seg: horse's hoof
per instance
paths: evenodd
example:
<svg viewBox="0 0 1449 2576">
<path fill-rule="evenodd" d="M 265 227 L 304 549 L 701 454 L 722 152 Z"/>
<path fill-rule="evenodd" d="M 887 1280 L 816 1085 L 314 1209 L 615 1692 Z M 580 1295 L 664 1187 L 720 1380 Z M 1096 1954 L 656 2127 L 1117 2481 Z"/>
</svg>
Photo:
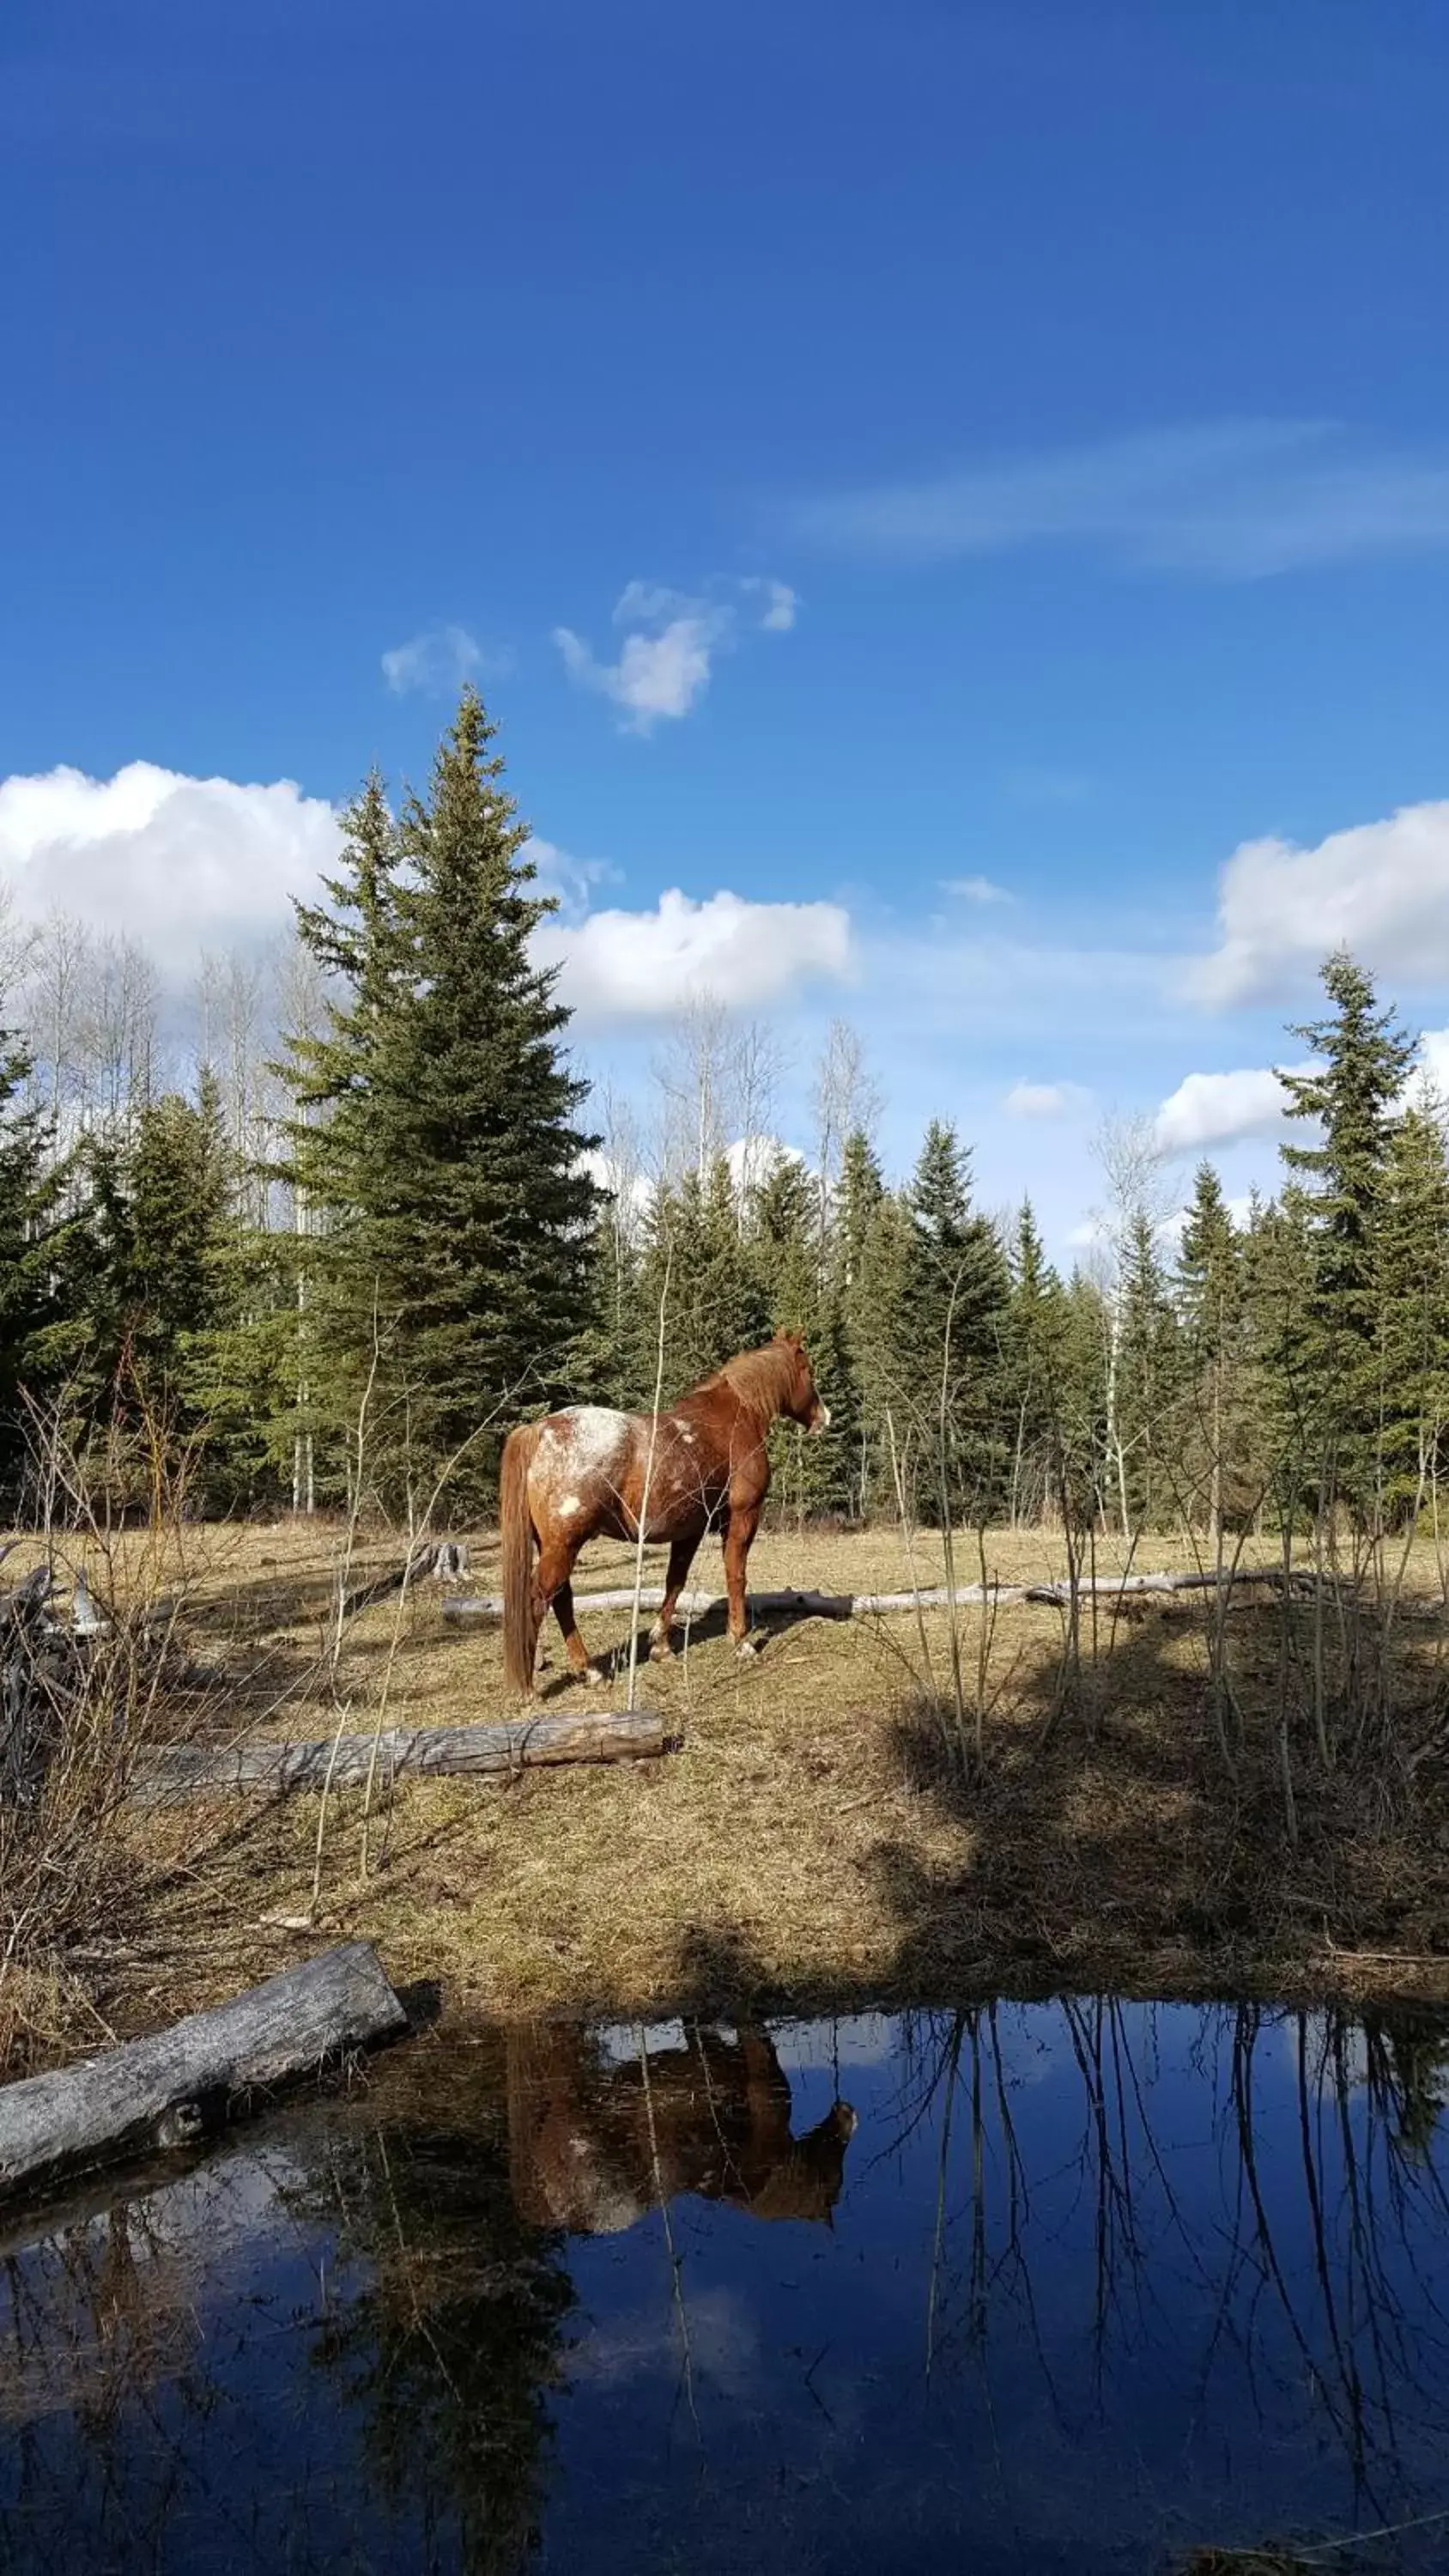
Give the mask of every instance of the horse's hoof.
<svg viewBox="0 0 1449 2576">
<path fill-rule="evenodd" d="M 758 1656 L 759 1648 L 751 1639 L 747 1638 L 740 1642 L 736 1649 L 737 1659 L 744 1661 L 753 1660 Z"/>
<path fill-rule="evenodd" d="M 649 1657 L 651 1661 L 662 1662 L 673 1660 L 675 1651 L 670 1641 L 664 1638 L 652 1640 L 649 1649 Z"/>
<path fill-rule="evenodd" d="M 601 1687 L 604 1680 L 603 1672 L 595 1664 L 590 1664 L 577 1676 L 583 1683 L 591 1687 Z"/>
</svg>

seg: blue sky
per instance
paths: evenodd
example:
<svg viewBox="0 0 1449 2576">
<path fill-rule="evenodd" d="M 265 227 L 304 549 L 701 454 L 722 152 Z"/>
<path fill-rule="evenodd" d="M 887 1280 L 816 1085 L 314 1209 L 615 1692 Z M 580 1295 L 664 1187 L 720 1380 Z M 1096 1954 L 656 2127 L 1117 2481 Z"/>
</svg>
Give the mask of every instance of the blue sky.
<svg viewBox="0 0 1449 2576">
<path fill-rule="evenodd" d="M 779 1114 L 801 1143 L 810 1051 L 835 1011 L 859 1025 L 884 1097 L 882 1142 L 900 1164 L 931 1108 L 958 1118 L 991 1204 L 1031 1188 L 1063 1244 L 1095 1193 L 1089 1137 L 1104 1108 L 1158 1109 L 1191 1075 L 1262 1071 L 1312 1000 L 1316 947 L 1346 932 L 1425 1028 L 1449 1023 L 1449 834 L 1445 640 L 1449 585 L 1449 350 L 1443 277 L 1449 16 L 1420 0 L 853 5 L 381 5 L 12 0 L 0 31 L 0 329 L 0 864 L 27 909 L 60 899 L 157 940 L 180 975 L 187 939 L 259 936 L 326 845 L 325 811 L 376 758 L 392 776 L 421 775 L 459 669 L 476 669 L 503 724 L 513 783 L 570 896 L 564 972 L 586 1060 L 628 1082 L 659 1043 L 657 1016 L 700 978 L 776 1021 L 795 1064 Z M 1192 1091 L 1163 1131 L 1188 1150 L 1216 1127 L 1231 1187 L 1272 1169 L 1262 1094 Z"/>
</svg>

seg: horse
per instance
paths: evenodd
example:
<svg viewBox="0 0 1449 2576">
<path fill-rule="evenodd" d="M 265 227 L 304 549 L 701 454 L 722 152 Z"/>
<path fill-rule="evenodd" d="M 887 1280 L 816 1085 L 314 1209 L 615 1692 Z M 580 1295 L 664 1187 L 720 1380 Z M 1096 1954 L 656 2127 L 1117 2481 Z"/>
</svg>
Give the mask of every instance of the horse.
<svg viewBox="0 0 1449 2576">
<path fill-rule="evenodd" d="M 815 2128 L 798 2137 L 793 2133 L 791 2085 L 765 2027 L 742 2024 L 733 2040 L 706 2026 L 686 2030 L 684 2044 L 607 2067 L 586 2034 L 567 2024 L 551 2024 L 509 2035 L 507 2061 L 511 2182 L 516 2209 L 527 2223 L 588 2235 L 613 2234 L 630 2227 L 651 2208 L 684 2192 L 744 2210 L 758 2220 L 831 2225 L 843 2185 L 846 2153 L 857 2126 L 855 2110 L 838 2098 Z"/>
<path fill-rule="evenodd" d="M 669 1542 L 665 1598 L 650 1635 L 652 1656 L 672 1655 L 673 1612 L 700 1542 L 708 1529 L 722 1533 L 730 1638 L 742 1658 L 756 1651 L 747 1634 L 745 1570 L 770 1480 L 765 1435 L 780 1415 L 822 1434 L 830 1419 L 799 1334 L 781 1330 L 768 1345 L 736 1356 L 662 1414 L 630 1414 L 593 1404 L 570 1408 L 511 1431 L 503 1449 L 500 1492 L 505 1670 L 512 1688 L 533 1691 L 539 1633 L 552 1603 L 574 1677 L 596 1683 L 602 1677 L 589 1660 L 575 1622 L 571 1574 L 582 1545 L 597 1534 L 637 1541 L 642 1514 L 646 1542 Z"/>
</svg>

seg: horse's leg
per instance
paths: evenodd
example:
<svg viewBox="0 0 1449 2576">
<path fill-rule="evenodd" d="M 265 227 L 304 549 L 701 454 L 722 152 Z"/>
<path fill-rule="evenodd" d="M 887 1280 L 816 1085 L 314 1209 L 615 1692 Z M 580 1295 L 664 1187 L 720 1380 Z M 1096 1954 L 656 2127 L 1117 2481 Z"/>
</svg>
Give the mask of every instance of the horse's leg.
<svg viewBox="0 0 1449 2576">
<path fill-rule="evenodd" d="M 723 1548 L 728 1604 L 728 1634 L 740 1657 L 752 1657 L 758 1650 L 749 1639 L 746 1596 L 746 1567 L 748 1555 L 760 1518 L 761 1504 L 757 1502 L 748 1505 L 732 1504 Z"/>
<path fill-rule="evenodd" d="M 650 1652 L 653 1659 L 663 1660 L 673 1656 L 671 1632 L 678 1597 L 687 1579 L 699 1542 L 696 1536 L 676 1540 L 671 1543 L 666 1576 L 665 1596 L 659 1613 L 650 1631 Z"/>
<path fill-rule="evenodd" d="M 568 1664 L 574 1676 L 592 1684 L 599 1684 L 604 1679 L 600 1669 L 591 1662 L 576 1623 L 571 1581 L 566 1579 L 554 1594 L 553 1607 L 564 1642 Z"/>
<path fill-rule="evenodd" d="M 591 1664 L 577 1626 L 570 1578 L 578 1549 L 576 1542 L 552 1540 L 541 1549 L 535 1576 L 535 1592 L 540 1621 L 551 1604 L 564 1641 L 568 1665 L 574 1676 L 597 1684 L 603 1675 Z"/>
</svg>

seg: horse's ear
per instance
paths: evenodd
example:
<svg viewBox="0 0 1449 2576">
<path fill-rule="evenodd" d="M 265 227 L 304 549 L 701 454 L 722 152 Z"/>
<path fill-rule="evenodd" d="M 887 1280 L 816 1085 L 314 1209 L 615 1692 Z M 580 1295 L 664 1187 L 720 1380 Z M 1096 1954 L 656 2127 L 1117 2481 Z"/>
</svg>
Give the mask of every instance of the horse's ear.
<svg viewBox="0 0 1449 2576">
<path fill-rule="evenodd" d="M 799 1352 L 803 1351 L 803 1337 L 797 1329 L 780 1328 L 776 1336 L 777 1340 Z"/>
</svg>

